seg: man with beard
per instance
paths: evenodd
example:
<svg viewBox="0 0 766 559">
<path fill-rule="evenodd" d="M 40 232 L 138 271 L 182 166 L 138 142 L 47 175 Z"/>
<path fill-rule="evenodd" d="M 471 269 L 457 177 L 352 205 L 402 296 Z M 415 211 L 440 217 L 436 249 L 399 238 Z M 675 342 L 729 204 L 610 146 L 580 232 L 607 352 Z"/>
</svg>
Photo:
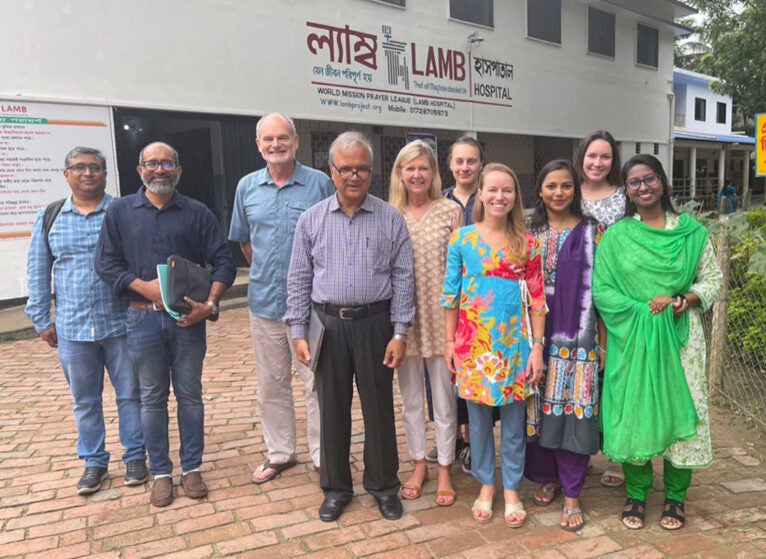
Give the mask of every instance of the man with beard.
<svg viewBox="0 0 766 559">
<path fill-rule="evenodd" d="M 206 206 L 175 191 L 182 172 L 176 150 L 164 143 L 156 142 L 146 146 L 140 153 L 137 171 L 144 185 L 137 193 L 114 201 L 105 217 L 96 255 L 96 272 L 117 294 L 128 296 L 127 335 L 128 352 L 138 371 L 141 403 L 141 423 L 154 482 L 150 502 L 157 507 L 167 506 L 173 501 L 172 478 L 173 465 L 169 457 L 168 418 L 167 406 L 171 379 L 177 402 L 180 437 L 181 483 L 186 495 L 192 498 L 204 498 L 208 492 L 200 472 L 204 443 L 204 414 L 201 379 L 203 361 L 206 351 L 205 319 L 217 316 L 220 298 L 235 278 L 236 270 L 224 236 L 216 219 Z M 185 300 L 192 308 L 185 316 L 176 320 L 164 312 L 155 265 L 165 263 L 169 255 L 181 256 L 201 266 L 211 265 L 212 284 L 206 301 Z"/>
<path fill-rule="evenodd" d="M 256 128 L 256 143 L 267 167 L 242 177 L 237 187 L 229 239 L 240 243 L 241 249 L 251 267 L 248 292 L 251 331 L 255 355 L 258 384 L 257 407 L 267 451 L 267 461 L 254 471 L 251 480 L 256 484 L 265 483 L 279 476 L 282 471 L 296 465 L 296 429 L 295 406 L 291 384 L 293 364 L 292 346 L 289 329 L 282 319 L 286 311 L 287 284 L 286 280 L 296 222 L 305 210 L 331 195 L 334 190 L 330 177 L 320 171 L 301 165 L 295 158 L 299 140 L 293 121 L 285 115 L 274 113 L 261 117 Z M 295 369 L 305 385 L 308 445 L 315 471 L 320 470 L 319 412 L 313 371 L 295 360 Z"/>
</svg>

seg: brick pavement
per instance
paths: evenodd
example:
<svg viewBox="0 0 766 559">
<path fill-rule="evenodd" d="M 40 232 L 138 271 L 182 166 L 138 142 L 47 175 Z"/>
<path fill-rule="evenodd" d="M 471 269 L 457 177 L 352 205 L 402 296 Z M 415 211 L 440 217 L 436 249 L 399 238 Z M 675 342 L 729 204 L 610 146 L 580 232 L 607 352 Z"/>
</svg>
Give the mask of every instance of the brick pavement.
<svg viewBox="0 0 766 559">
<path fill-rule="evenodd" d="M 206 450 L 203 471 L 210 490 L 209 498 L 198 502 L 185 497 L 175 477 L 177 498 L 171 506 L 160 510 L 149 505 L 149 486 L 124 487 L 113 395 L 106 389 L 107 445 L 112 454 L 110 478 L 99 492 L 87 498 L 76 495 L 75 486 L 83 467 L 75 455 L 75 433 L 70 396 L 53 351 L 36 339 L 0 344 L 0 557 L 67 559 L 71 557 L 127 558 L 294 557 L 456 557 L 486 559 L 498 557 L 545 558 L 766 557 L 766 469 L 763 464 L 766 446 L 757 431 L 750 430 L 730 411 L 713 407 L 715 466 L 696 474 L 687 500 L 688 527 L 678 532 L 667 532 L 658 527 L 661 493 L 650 496 L 646 529 L 634 532 L 623 528 L 617 516 L 624 499 L 623 490 L 600 487 L 599 476 L 606 463 L 602 456 L 596 457 L 582 497 L 589 524 L 577 535 L 558 529 L 558 507 L 540 508 L 531 505 L 532 484 L 525 483 L 521 492 L 529 514 L 527 526 L 517 531 L 504 526 L 501 505 L 497 500 L 493 521 L 481 527 L 471 520 L 469 510 L 479 488 L 476 481 L 453 468 L 458 501 L 451 509 L 434 506 L 435 467 L 419 501 L 404 501 L 405 515 L 397 522 L 382 521 L 373 499 L 361 490 L 362 418 L 357 406 L 353 413 L 355 435 L 352 444 L 352 463 L 358 494 L 337 523 L 322 523 L 316 515 L 322 496 L 305 445 L 305 413 L 301 391 L 295 386 L 300 439 L 300 464 L 272 482 L 258 487 L 248 481 L 252 469 L 264 460 L 262 435 L 253 415 L 256 385 L 246 309 L 227 310 L 220 322 L 210 325 L 208 354 L 204 375 L 204 398 L 206 405 Z M 402 479 L 410 471 L 402 429 L 398 424 Z M 171 449 L 178 450 L 175 420 L 171 419 Z"/>
</svg>

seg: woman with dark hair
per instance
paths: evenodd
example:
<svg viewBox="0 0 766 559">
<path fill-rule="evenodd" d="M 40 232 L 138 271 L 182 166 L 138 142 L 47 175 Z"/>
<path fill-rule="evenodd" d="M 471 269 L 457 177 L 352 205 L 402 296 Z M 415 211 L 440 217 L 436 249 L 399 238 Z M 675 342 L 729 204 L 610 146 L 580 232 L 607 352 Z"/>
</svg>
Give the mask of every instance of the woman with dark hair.
<svg viewBox="0 0 766 559">
<path fill-rule="evenodd" d="M 604 454 L 623 464 L 628 498 L 621 519 L 630 530 L 643 527 L 647 496 L 652 486 L 652 457 L 662 455 L 665 499 L 660 525 L 667 530 L 679 529 L 685 524 L 684 503 L 694 469 L 709 466 L 713 459 L 709 425 L 704 335 L 699 314 L 712 305 L 720 289 L 721 275 L 706 229 L 687 215 L 678 215 L 672 205 L 667 177 L 660 162 L 652 155 L 635 155 L 623 168 L 622 177 L 628 193 L 626 217 L 605 232 L 597 250 L 593 285 L 594 301 L 607 327 L 606 365 L 602 401 L 602 420 L 604 435 Z"/>
<path fill-rule="evenodd" d="M 605 130 L 597 130 L 588 135 L 579 145 L 575 161 L 575 165 L 581 184 L 582 199 L 581 204 L 583 214 L 594 219 L 605 229 L 617 222 L 624 216 L 626 200 L 625 188 L 621 186 L 619 149 L 613 135 Z M 624 481 L 624 475 L 620 464 L 609 462 L 601 477 L 602 486 L 615 487 L 620 486 Z M 600 334 L 599 347 L 605 347 L 604 329 L 602 325 Z M 601 355 L 602 368 L 604 359 Z"/>
<path fill-rule="evenodd" d="M 599 393 L 598 386 L 599 354 L 597 346 L 597 319 L 591 291 L 597 224 L 583 215 L 580 206 L 580 184 L 573 167 L 568 161 L 559 159 L 547 163 L 540 172 L 536 185 L 536 203 L 530 226 L 541 248 L 546 299 L 549 311 L 546 318 L 544 360 L 547 366 L 544 383 L 530 401 L 528 412 L 525 476 L 540 485 L 533 497 L 535 504 L 545 507 L 554 500 L 559 490 L 563 489 L 565 501 L 560 526 L 566 531 L 576 532 L 586 524 L 579 497 L 585 482 L 589 457 L 599 451 Z"/>
<path fill-rule="evenodd" d="M 575 165 L 581 184 L 582 200 L 582 208 L 585 215 L 593 218 L 605 227 L 609 227 L 624 216 L 626 198 L 624 187 L 620 187 L 620 157 L 617 144 L 612 134 L 605 130 L 599 130 L 590 134 L 580 143 L 577 153 Z"/>
<path fill-rule="evenodd" d="M 481 176 L 474 211 L 474 225 L 460 228 L 450 239 L 441 303 L 446 310 L 446 346 L 445 357 L 449 369 L 456 377 L 459 395 L 467 401 L 472 443 L 472 474 L 483 486 L 471 509 L 474 520 L 482 524 L 491 518 L 495 491 L 496 456 L 492 412 L 497 408 L 501 419 L 501 464 L 505 503 L 505 522 L 516 529 L 525 523 L 526 513 L 517 491 L 522 480 L 525 449 L 524 432 L 526 401 L 542 376 L 545 320 L 545 304 L 539 248 L 533 236 L 525 230 L 521 195 L 516 175 L 507 165 L 487 164 Z"/>
</svg>

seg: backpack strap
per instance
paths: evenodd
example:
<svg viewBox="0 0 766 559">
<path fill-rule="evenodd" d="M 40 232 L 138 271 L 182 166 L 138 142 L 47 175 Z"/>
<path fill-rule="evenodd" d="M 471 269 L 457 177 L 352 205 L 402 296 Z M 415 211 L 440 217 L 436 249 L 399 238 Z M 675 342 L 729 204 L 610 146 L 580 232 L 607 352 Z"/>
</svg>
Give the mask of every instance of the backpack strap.
<svg viewBox="0 0 766 559">
<path fill-rule="evenodd" d="M 61 211 L 66 200 L 64 197 L 63 199 L 57 200 L 49 204 L 46 208 L 43 217 L 43 230 L 45 242 L 49 253 L 52 254 L 52 253 L 49 241 L 49 235 L 53 225 L 57 217 Z"/>
</svg>

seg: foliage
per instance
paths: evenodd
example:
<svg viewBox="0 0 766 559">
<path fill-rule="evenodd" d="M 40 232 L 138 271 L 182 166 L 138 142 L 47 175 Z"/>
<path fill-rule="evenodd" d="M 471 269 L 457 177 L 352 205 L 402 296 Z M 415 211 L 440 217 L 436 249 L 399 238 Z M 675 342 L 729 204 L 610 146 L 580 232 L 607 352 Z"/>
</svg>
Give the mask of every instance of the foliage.
<svg viewBox="0 0 766 559">
<path fill-rule="evenodd" d="M 687 0 L 705 15 L 704 22 L 696 27 L 700 37 L 696 48 L 689 49 L 677 48 L 681 55 L 676 61 L 683 67 L 717 77 L 719 79 L 710 86 L 719 93 L 731 95 L 747 123 L 747 132 L 753 134 L 753 114 L 766 111 L 766 30 L 766 0 Z"/>
</svg>

